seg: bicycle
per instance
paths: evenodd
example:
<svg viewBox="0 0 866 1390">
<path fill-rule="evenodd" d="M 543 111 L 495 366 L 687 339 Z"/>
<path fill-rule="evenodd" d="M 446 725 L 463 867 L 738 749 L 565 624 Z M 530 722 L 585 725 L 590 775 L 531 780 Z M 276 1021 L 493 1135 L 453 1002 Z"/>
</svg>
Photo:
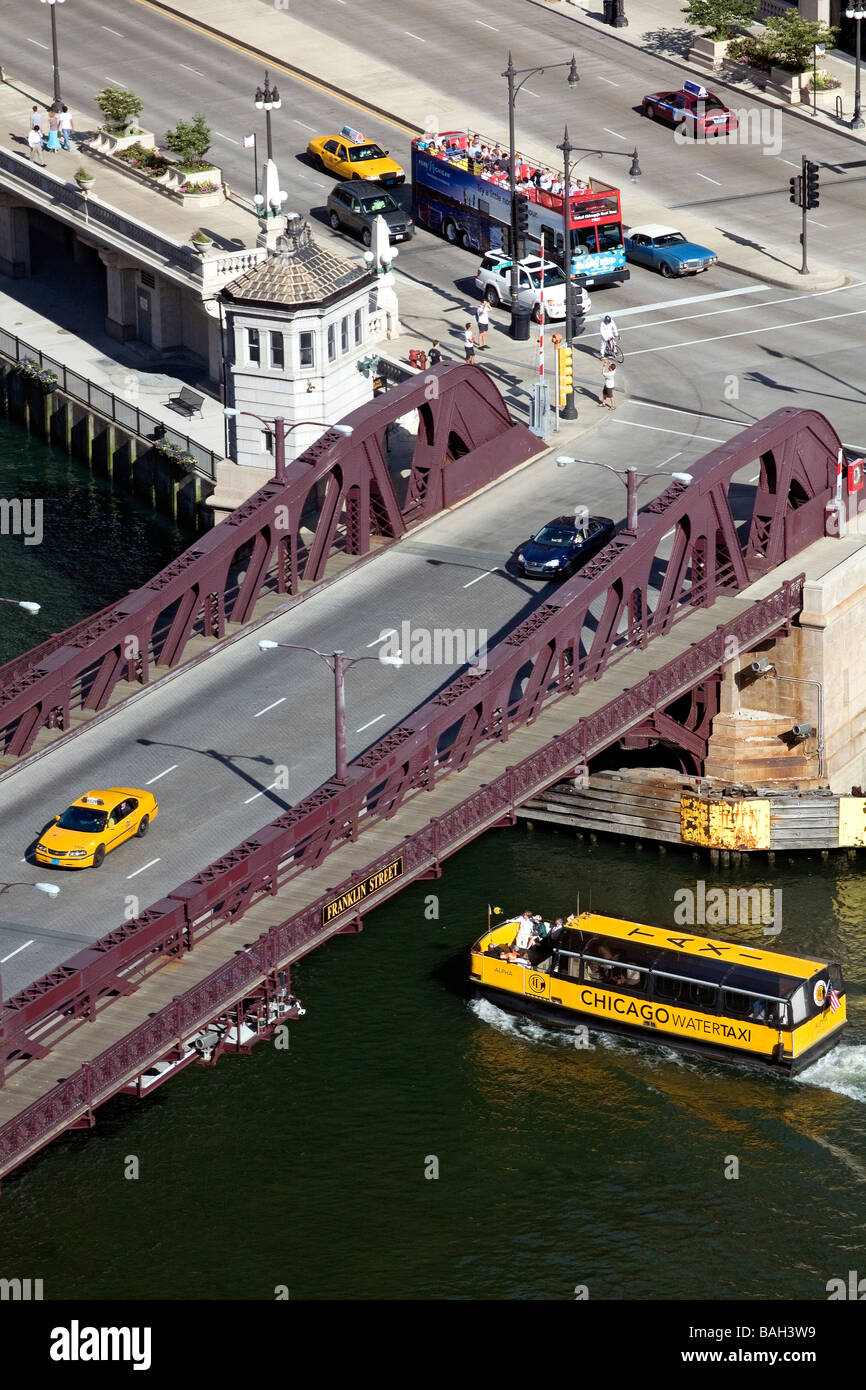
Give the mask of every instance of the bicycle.
<svg viewBox="0 0 866 1390">
<path fill-rule="evenodd" d="M 602 359 L 611 359 L 622 365 L 624 359 L 624 355 L 617 336 L 603 341 L 600 353 Z"/>
</svg>

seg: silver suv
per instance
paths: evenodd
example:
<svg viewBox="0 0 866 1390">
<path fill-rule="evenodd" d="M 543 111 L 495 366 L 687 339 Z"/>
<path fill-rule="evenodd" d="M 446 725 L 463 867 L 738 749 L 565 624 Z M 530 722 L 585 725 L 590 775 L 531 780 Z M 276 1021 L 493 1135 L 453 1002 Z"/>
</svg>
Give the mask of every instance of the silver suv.
<svg viewBox="0 0 866 1390">
<path fill-rule="evenodd" d="M 511 260 L 501 252 L 489 251 L 484 254 L 475 282 L 477 288 L 493 307 L 510 304 Z M 519 283 L 517 303 L 531 308 L 533 320 L 538 321 L 542 291 L 542 262 L 539 256 L 529 256 L 518 262 Z M 565 318 L 565 277 L 562 269 L 553 262 L 545 260 L 543 264 L 543 290 L 545 318 L 549 320 L 561 320 Z M 576 316 L 586 316 L 591 306 L 590 296 L 583 287 L 575 284 L 573 288 L 573 308 Z"/>
<path fill-rule="evenodd" d="M 359 236 L 366 247 L 371 244 L 373 224 L 377 216 L 383 216 L 389 228 L 389 240 L 393 242 L 408 240 L 414 235 L 413 219 L 405 212 L 391 195 L 377 184 L 367 180 L 353 180 L 336 184 L 329 194 L 327 202 L 327 213 L 330 226 L 335 230 L 349 230 Z"/>
</svg>

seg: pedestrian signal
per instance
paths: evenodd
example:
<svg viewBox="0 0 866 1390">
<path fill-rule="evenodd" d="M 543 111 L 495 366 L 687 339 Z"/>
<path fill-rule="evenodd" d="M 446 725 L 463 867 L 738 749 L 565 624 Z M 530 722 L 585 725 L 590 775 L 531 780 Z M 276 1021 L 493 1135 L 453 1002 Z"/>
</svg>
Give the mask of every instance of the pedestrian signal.
<svg viewBox="0 0 866 1390">
<path fill-rule="evenodd" d="M 516 195 L 516 225 L 518 236 L 525 236 L 529 230 L 529 205 L 527 199 L 521 195 Z"/>
<path fill-rule="evenodd" d="M 802 206 L 802 199 L 801 195 L 802 185 L 802 180 L 801 176 L 794 176 L 789 179 L 790 197 L 790 202 L 798 206 Z"/>
<path fill-rule="evenodd" d="M 560 408 L 564 407 L 568 397 L 573 392 L 573 349 L 566 347 L 561 347 L 557 349 L 558 363 L 558 402 Z"/>
<path fill-rule="evenodd" d="M 805 184 L 806 188 L 805 207 L 809 209 L 819 208 L 819 166 L 811 161 L 806 161 L 804 166 L 805 172 Z"/>
</svg>

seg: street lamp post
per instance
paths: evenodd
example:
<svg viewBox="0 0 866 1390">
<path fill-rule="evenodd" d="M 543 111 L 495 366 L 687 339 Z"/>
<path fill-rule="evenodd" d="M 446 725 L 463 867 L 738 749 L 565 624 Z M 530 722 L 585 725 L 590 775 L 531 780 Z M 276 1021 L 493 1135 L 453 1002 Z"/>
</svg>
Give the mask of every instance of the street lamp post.
<svg viewBox="0 0 866 1390">
<path fill-rule="evenodd" d="M 565 286 L 566 314 L 565 345 L 570 350 L 573 330 L 573 297 L 571 226 L 571 185 L 572 157 L 576 152 L 584 156 L 595 154 L 601 157 L 608 154 L 631 158 L 630 177 L 637 178 L 641 173 L 638 161 L 638 153 L 636 148 L 630 156 L 620 151 L 605 151 L 572 146 L 569 139 L 568 130 L 566 125 L 562 143 L 556 147 L 563 155 L 563 254 L 562 267 L 566 280 Z M 560 413 L 562 419 L 573 420 L 579 418 L 572 384 Z"/>
<path fill-rule="evenodd" d="M 0 602 L 9 604 L 20 607 L 31 615 L 35 615 L 39 613 L 41 608 L 40 604 L 32 601 L 22 600 L 14 600 L 0 596 Z"/>
<path fill-rule="evenodd" d="M 255 95 L 254 102 L 256 109 L 264 109 L 266 113 L 266 127 L 267 157 L 271 161 L 273 157 L 272 145 L 271 110 L 281 108 L 281 99 L 275 84 L 272 88 L 269 83 L 269 74 L 266 69 L 265 76 L 264 89 L 258 87 Z"/>
<path fill-rule="evenodd" d="M 568 455 L 559 455 L 556 460 L 557 466 L 562 467 L 578 462 L 604 468 L 613 473 L 625 484 L 627 491 L 627 511 L 626 526 L 622 534 L 629 537 L 634 537 L 637 531 L 638 519 L 637 494 L 639 488 L 649 479 L 658 479 L 659 473 L 640 474 L 634 466 L 629 466 L 624 470 L 615 468 L 611 465 L 597 461 L 587 460 L 578 460 Z M 672 480 L 688 485 L 693 481 L 692 474 L 684 472 L 677 472 L 670 475 Z"/>
<path fill-rule="evenodd" d="M 513 67 L 512 55 L 509 50 L 507 70 L 501 74 L 508 81 L 509 129 L 509 182 L 510 186 L 511 242 L 510 252 L 511 260 L 510 278 L 511 336 L 516 337 L 517 305 L 519 287 L 517 209 L 516 174 L 515 121 L 514 112 L 517 95 L 528 78 L 554 68 L 569 67 L 568 84 L 572 89 L 579 83 L 574 54 L 570 61 L 533 67 L 529 69 L 517 70 Z M 515 85 L 516 77 L 521 77 L 522 81 Z"/>
<path fill-rule="evenodd" d="M 55 4 L 64 3 L 64 0 L 42 0 L 42 3 L 48 3 L 50 8 L 52 45 L 54 93 L 52 111 L 58 112 L 62 109 L 62 105 L 56 25 Z"/>
<path fill-rule="evenodd" d="M 316 655 L 330 667 L 334 676 L 335 752 L 335 781 L 345 785 L 348 780 L 348 766 L 345 691 L 345 672 L 354 665 L 366 660 L 378 661 L 382 664 L 399 667 L 405 663 L 400 655 L 386 656 L 381 654 L 348 658 L 342 650 L 327 654 L 306 645 L 282 643 L 262 638 L 258 644 L 260 650 L 267 651 L 279 648 L 308 651 Z"/>
<path fill-rule="evenodd" d="M 297 428 L 305 426 L 314 427 L 330 430 L 347 437 L 353 433 L 353 427 L 348 425 L 306 420 L 287 424 L 284 417 L 267 418 L 250 411 L 242 411 L 233 407 L 224 407 L 224 415 L 228 418 L 235 418 L 241 414 L 258 420 L 272 430 L 274 439 L 275 481 L 286 482 L 285 442 L 287 435 Z"/>
<path fill-rule="evenodd" d="M 853 119 L 850 124 L 850 129 L 862 129 L 864 125 L 861 109 L 861 36 L 860 25 L 861 21 L 866 15 L 866 8 L 860 4 L 848 6 L 845 11 L 846 18 L 855 20 L 855 90 Z"/>
</svg>

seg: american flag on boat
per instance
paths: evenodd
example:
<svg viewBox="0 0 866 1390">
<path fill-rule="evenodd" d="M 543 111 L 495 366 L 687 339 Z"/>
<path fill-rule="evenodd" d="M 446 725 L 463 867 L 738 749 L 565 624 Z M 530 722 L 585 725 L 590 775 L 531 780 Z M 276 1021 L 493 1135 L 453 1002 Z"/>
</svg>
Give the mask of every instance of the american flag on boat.
<svg viewBox="0 0 866 1390">
<path fill-rule="evenodd" d="M 840 998 L 831 983 L 828 993 L 828 1000 L 831 1011 L 831 1013 L 835 1013 L 840 1008 Z"/>
</svg>

